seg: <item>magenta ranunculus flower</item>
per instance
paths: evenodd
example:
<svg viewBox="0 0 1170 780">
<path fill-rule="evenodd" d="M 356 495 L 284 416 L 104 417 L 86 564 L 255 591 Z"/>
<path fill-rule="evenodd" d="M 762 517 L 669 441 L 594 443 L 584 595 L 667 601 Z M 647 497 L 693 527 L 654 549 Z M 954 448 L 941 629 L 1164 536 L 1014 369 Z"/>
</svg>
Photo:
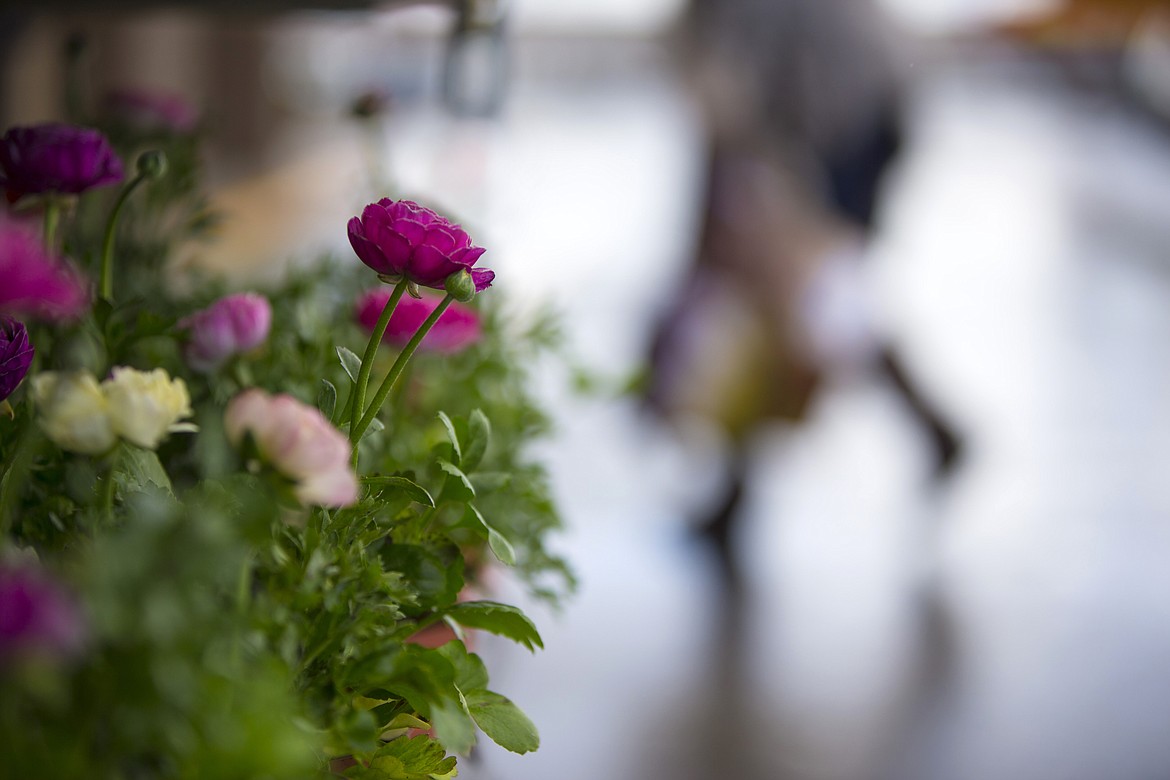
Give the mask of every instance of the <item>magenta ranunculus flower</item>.
<svg viewBox="0 0 1170 780">
<path fill-rule="evenodd" d="M 419 348 L 448 353 L 456 352 L 477 341 L 481 335 L 480 319 L 476 311 L 458 303 L 452 303 L 422 340 Z M 389 321 L 383 340 L 399 346 L 406 344 L 439 303 L 437 299 L 429 297 L 415 299 L 404 296 L 399 302 Z M 369 290 L 359 297 L 355 306 L 355 318 L 366 331 L 372 333 L 391 293 L 387 288 Z"/>
<path fill-rule="evenodd" d="M 35 351 L 30 343 L 26 327 L 21 322 L 0 314 L 0 401 L 5 400 L 16 388 L 25 377 L 31 364 Z"/>
<path fill-rule="evenodd" d="M 254 387 L 241 393 L 230 401 L 225 411 L 224 422 L 228 440 L 236 447 L 242 443 L 246 433 L 250 434 L 263 461 L 295 483 L 294 493 L 302 503 L 337 507 L 346 506 L 356 502 L 358 497 L 358 480 L 349 462 L 350 444 L 347 438 L 325 418 L 319 410 L 285 394 L 273 396 Z"/>
<path fill-rule="evenodd" d="M 55 320 L 75 318 L 84 312 L 89 303 L 88 286 L 79 274 L 63 262 L 46 254 L 40 241 L 29 232 L 14 225 L 0 223 L 0 312 Z"/>
<path fill-rule="evenodd" d="M 130 88 L 110 91 L 105 97 L 105 108 L 112 118 L 129 126 L 144 131 L 162 130 L 177 133 L 188 133 L 194 130 L 198 122 L 198 114 L 189 101 L 177 95 Z"/>
<path fill-rule="evenodd" d="M 78 194 L 92 188 L 117 183 L 123 179 L 122 164 L 104 135 L 95 129 L 55 123 L 10 128 L 0 139 L 0 185 L 6 189 L 11 201 L 23 195 L 45 193 Z"/>
<path fill-rule="evenodd" d="M 77 604 L 62 586 L 48 577 L 46 573 L 31 565 L 23 564 L 18 566 L 0 565 L 0 664 L 13 660 L 60 660 L 76 654 L 84 645 L 86 633 L 85 624 Z"/>
<path fill-rule="evenodd" d="M 391 281 L 404 277 L 421 286 L 442 289 L 448 276 L 463 269 L 470 271 L 477 293 L 490 286 L 495 275 L 490 269 L 472 268 L 486 250 L 472 245 L 469 235 L 462 228 L 431 210 L 407 200 L 395 201 L 383 199 L 364 208 L 361 217 L 353 217 L 348 224 L 348 235 L 354 251 L 365 264 Z"/>
<path fill-rule="evenodd" d="M 209 373 L 218 369 L 232 357 L 256 348 L 265 342 L 269 334 L 272 317 L 271 305 L 265 297 L 254 293 L 240 293 L 224 297 L 207 308 L 193 314 L 180 322 L 179 327 L 187 331 L 190 337 L 184 348 L 184 357 L 193 370 Z"/>
</svg>

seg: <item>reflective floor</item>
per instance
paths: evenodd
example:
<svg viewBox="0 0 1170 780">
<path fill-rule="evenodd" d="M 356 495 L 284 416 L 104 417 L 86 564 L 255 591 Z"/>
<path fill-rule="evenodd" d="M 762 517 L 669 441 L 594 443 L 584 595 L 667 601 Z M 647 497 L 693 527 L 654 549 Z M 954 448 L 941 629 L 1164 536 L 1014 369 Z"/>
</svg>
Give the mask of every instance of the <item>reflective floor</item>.
<svg viewBox="0 0 1170 780">
<path fill-rule="evenodd" d="M 511 647 L 487 643 L 494 683 L 525 708 L 543 730 L 541 751 L 519 758 L 487 746 L 462 775 L 471 778 L 700 778 L 709 777 L 1059 780 L 1166 777 L 1170 763 L 1170 488 L 1170 145 L 1163 131 L 1106 98 L 1073 90 L 1042 66 L 969 62 L 942 66 L 918 85 L 911 152 L 891 191 L 872 273 L 886 326 L 922 383 L 968 436 L 963 462 L 945 485 L 930 482 L 926 444 L 893 393 L 876 380 L 853 380 L 822 395 L 808 423 L 759 436 L 745 530 L 738 542 L 750 576 L 743 607 L 722 601 L 709 554 L 687 535 L 687 524 L 713 498 L 721 466 L 718 444 L 686 450 L 638 417 L 633 404 L 572 397 L 551 377 L 548 393 L 560 419 L 561 437 L 547 450 L 572 531 L 562 542 L 580 569 L 583 590 L 561 615 L 540 615 L 548 649 L 521 662 Z M 507 118 L 484 151 L 486 222 L 499 235 L 501 275 L 526 293 L 545 292 L 560 300 L 575 346 L 588 363 L 618 378 L 634 366 L 655 313 L 687 258 L 698 144 L 682 94 L 668 77 L 646 76 L 573 86 L 532 79 L 520 82 Z"/>
</svg>

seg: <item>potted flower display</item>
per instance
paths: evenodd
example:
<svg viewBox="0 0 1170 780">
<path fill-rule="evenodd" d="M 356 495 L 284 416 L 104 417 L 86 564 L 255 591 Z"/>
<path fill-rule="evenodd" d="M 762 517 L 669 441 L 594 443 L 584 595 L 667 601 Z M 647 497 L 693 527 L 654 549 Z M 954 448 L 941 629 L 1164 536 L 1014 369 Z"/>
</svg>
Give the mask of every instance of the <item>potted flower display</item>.
<svg viewBox="0 0 1170 780">
<path fill-rule="evenodd" d="M 103 129 L 57 124 L 11 128 L 0 139 L 0 183 L 11 206 L 0 219 L 0 751 L 0 776 L 13 778 L 146 777 L 283 778 L 336 776 L 394 780 L 452 777 L 480 733 L 515 753 L 537 749 L 537 729 L 513 702 L 491 688 L 485 662 L 469 648 L 469 632 L 497 633 L 532 651 L 542 646 L 536 627 L 517 607 L 484 598 L 487 571 L 506 567 L 536 595 L 554 601 L 573 585 L 571 572 L 545 544 L 559 523 L 542 466 L 528 455 L 527 444 L 548 431 L 548 421 L 526 389 L 526 367 L 552 340 L 544 318 L 520 328 L 492 299 L 494 275 L 467 231 L 444 215 L 410 200 L 380 199 L 345 226 L 358 262 L 338 257 L 289 274 L 272 288 L 230 291 L 225 280 L 198 278 L 177 296 L 165 269 L 175 246 L 205 233 L 213 222 L 198 186 L 197 122 L 140 121 L 157 104 L 121 94 L 111 105 L 134 109 Z"/>
</svg>

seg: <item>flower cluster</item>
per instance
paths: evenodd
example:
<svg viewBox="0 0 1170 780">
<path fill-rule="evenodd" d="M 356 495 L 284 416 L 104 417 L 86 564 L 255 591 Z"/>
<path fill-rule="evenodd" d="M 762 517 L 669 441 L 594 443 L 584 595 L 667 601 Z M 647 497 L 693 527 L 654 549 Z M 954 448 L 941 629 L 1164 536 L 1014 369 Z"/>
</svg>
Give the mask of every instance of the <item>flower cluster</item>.
<svg viewBox="0 0 1170 780">
<path fill-rule="evenodd" d="M 192 415 L 187 387 L 182 379 L 172 379 L 163 368 L 147 372 L 122 367 L 114 369 L 112 377 L 100 384 L 89 372 L 42 372 L 33 379 L 33 395 L 41 413 L 41 425 L 50 439 L 64 449 L 83 454 L 99 455 L 109 451 L 120 438 L 145 449 L 155 449 L 166 435 L 183 419 Z"/>
<path fill-rule="evenodd" d="M 383 199 L 368 206 L 346 226 L 353 249 L 388 285 L 371 290 L 374 274 L 361 264 L 333 262 L 292 274 L 273 290 L 220 295 L 220 282 L 192 282 L 190 299 L 177 297 L 160 272 L 174 242 L 198 237 L 174 228 L 185 206 L 199 203 L 196 138 L 179 106 L 124 93 L 107 105 L 113 144 L 140 151 L 130 178 L 107 203 L 84 192 L 122 180 L 122 165 L 106 137 L 92 129 L 53 124 L 15 128 L 0 138 L 0 183 L 12 200 L 12 216 L 0 215 L 0 548 L 0 748 L 6 777 L 130 776 L 311 777 L 335 770 L 370 780 L 451 776 L 480 731 L 508 750 L 524 754 L 540 744 L 536 729 L 515 704 L 489 689 L 486 667 L 458 627 L 502 635 L 533 651 L 542 644 L 537 628 L 518 608 L 479 598 L 488 565 L 510 566 L 535 594 L 552 599 L 572 588 L 572 574 L 541 538 L 560 525 L 543 470 L 525 454 L 547 421 L 527 392 L 525 369 L 538 329 L 509 329 L 474 297 L 495 279 L 465 229 L 417 202 Z M 39 236 L 20 223 L 35 214 L 43 221 Z M 431 356 L 407 366 L 419 349 Z"/>
</svg>

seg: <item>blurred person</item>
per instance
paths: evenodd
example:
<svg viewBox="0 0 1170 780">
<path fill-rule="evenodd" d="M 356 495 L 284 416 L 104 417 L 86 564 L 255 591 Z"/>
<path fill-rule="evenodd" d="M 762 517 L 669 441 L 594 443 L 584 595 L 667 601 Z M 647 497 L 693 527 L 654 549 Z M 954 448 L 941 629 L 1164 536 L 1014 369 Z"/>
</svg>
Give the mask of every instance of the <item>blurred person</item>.
<svg viewBox="0 0 1170 780">
<path fill-rule="evenodd" d="M 664 318 L 652 345 L 648 405 L 671 420 L 691 415 L 714 422 L 726 433 L 729 449 L 726 486 L 716 506 L 698 528 L 715 545 L 726 584 L 737 590 L 739 574 L 731 547 L 748 469 L 751 434 L 766 420 L 803 420 L 817 388 L 827 379 L 864 371 L 878 371 L 898 393 L 929 439 L 937 476 L 951 470 L 961 449 L 958 435 L 918 390 L 894 350 L 879 337 L 873 325 L 861 269 L 875 225 L 882 187 L 903 143 L 902 88 L 892 31 L 868 0 L 693 0 L 686 17 L 684 51 L 709 134 L 709 158 L 700 235 L 690 279 Z"/>
</svg>

